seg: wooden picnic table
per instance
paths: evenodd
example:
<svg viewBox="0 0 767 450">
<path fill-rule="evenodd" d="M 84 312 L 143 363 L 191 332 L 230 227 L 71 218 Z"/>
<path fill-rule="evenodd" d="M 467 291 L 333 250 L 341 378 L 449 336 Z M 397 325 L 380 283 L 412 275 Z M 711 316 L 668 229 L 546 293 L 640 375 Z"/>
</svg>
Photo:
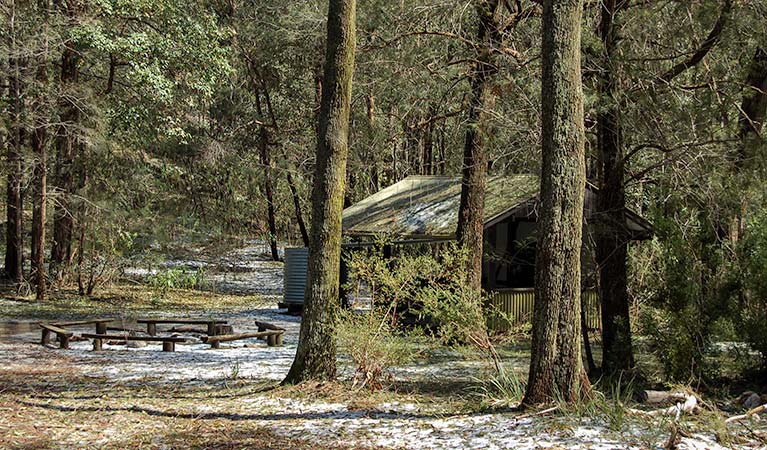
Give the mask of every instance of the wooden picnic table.
<svg viewBox="0 0 767 450">
<path fill-rule="evenodd" d="M 62 321 L 52 322 L 49 324 L 58 327 L 64 327 L 85 325 L 96 324 L 96 334 L 102 334 L 106 333 L 107 329 L 107 324 L 116 320 L 117 319 L 105 318 L 101 318 L 99 319 L 88 319 L 73 321 Z"/>
<path fill-rule="evenodd" d="M 60 348 L 65 349 L 69 349 L 69 343 L 70 339 L 73 335 L 73 332 L 67 330 L 51 324 L 45 323 L 39 323 L 39 325 L 42 329 L 41 345 L 46 345 L 50 343 L 50 334 L 55 333 L 60 343 Z"/>
<path fill-rule="evenodd" d="M 84 333 L 82 337 L 93 339 L 93 351 L 102 351 L 103 340 L 143 341 L 156 342 L 162 342 L 163 348 L 163 352 L 174 352 L 176 343 L 186 342 L 186 338 L 174 336 L 168 337 L 162 337 L 152 336 L 148 337 L 144 336 L 133 336 L 126 334 L 121 335 L 117 334 L 113 335 L 103 334 L 90 334 Z"/>
<path fill-rule="evenodd" d="M 200 324 L 207 325 L 207 335 L 212 336 L 216 335 L 216 326 L 227 324 L 227 321 L 223 320 L 207 319 L 190 319 L 168 318 L 155 318 L 151 319 L 139 319 L 135 322 L 147 325 L 147 333 L 152 336 L 156 336 L 156 324 Z"/>
<path fill-rule="evenodd" d="M 282 346 L 282 336 L 285 330 L 267 330 L 269 331 L 264 331 L 244 333 L 213 336 L 206 336 L 202 337 L 202 341 L 211 345 L 211 348 L 220 348 L 220 342 L 229 342 L 238 340 L 251 338 L 266 339 L 268 346 Z"/>
</svg>

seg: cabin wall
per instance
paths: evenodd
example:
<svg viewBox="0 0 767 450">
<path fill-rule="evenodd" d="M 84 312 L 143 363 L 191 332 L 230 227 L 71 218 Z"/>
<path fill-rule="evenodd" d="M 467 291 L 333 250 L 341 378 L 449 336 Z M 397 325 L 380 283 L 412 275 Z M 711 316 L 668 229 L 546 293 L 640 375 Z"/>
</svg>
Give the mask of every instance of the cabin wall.
<svg viewBox="0 0 767 450">
<path fill-rule="evenodd" d="M 484 235 L 485 242 L 482 280 L 484 290 L 493 291 L 515 288 L 534 288 L 535 250 L 535 230 L 536 224 L 532 219 L 511 217 L 486 229 Z M 591 289 L 595 288 L 593 275 L 595 270 L 592 234 L 591 226 L 587 228 L 583 234 L 584 238 L 581 262 L 583 285 L 584 289 Z"/>
</svg>

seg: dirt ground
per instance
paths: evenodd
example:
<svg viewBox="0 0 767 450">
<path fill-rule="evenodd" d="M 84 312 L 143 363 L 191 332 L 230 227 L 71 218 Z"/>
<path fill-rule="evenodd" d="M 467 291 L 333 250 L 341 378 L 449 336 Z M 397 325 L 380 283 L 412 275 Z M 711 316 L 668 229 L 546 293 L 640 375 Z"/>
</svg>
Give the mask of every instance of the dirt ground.
<svg viewBox="0 0 767 450">
<path fill-rule="evenodd" d="M 395 369 L 393 384 L 383 391 L 373 392 L 351 385 L 353 366 L 343 354 L 338 360 L 341 374 L 339 382 L 286 387 L 278 386 L 292 362 L 301 320 L 276 309 L 274 299 L 187 291 L 164 292 L 163 300 L 139 287 L 118 286 L 100 298 L 80 299 L 65 294 L 41 306 L 18 300 L 0 300 L 0 440 L 1 449 L 78 448 L 320 449 L 327 448 L 443 449 L 564 448 L 580 449 L 663 448 L 672 429 L 678 429 L 677 448 L 763 448 L 764 423 L 751 421 L 726 429 L 721 415 L 712 412 L 688 418 L 675 425 L 668 419 L 649 421 L 619 414 L 609 401 L 595 402 L 575 411 L 562 410 L 542 415 L 489 406 L 486 385 L 489 371 L 488 362 L 466 353 L 445 351 Z M 255 329 L 254 320 L 268 321 L 286 329 L 283 347 L 268 347 L 258 340 L 240 341 L 215 350 L 193 338 L 172 353 L 162 353 L 159 345 L 128 349 L 123 345 L 105 345 L 104 352 L 93 352 L 89 341 L 74 341 L 69 350 L 41 346 L 37 321 L 107 316 L 121 319 L 126 327 L 139 327 L 132 320 L 144 316 L 214 317 L 226 320 L 238 331 Z M 523 347 L 511 345 L 502 354 L 512 367 L 524 367 L 527 357 Z M 92 331 L 86 326 L 73 328 L 76 334 Z"/>
</svg>

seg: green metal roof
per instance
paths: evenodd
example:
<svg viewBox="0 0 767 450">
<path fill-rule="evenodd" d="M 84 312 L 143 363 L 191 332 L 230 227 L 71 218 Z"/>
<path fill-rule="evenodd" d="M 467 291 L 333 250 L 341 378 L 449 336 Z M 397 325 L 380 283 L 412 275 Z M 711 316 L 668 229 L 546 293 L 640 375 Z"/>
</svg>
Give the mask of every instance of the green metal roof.
<svg viewBox="0 0 767 450">
<path fill-rule="evenodd" d="M 367 236 L 383 234 L 405 237 L 454 238 L 457 227 L 461 188 L 461 177 L 425 176 L 411 176 L 370 196 L 344 210 L 343 215 L 343 231 L 348 236 Z M 521 175 L 488 177 L 485 197 L 484 220 L 486 226 L 493 223 L 519 206 L 536 197 L 539 189 L 539 178 L 534 175 L 525 174 Z"/>
</svg>

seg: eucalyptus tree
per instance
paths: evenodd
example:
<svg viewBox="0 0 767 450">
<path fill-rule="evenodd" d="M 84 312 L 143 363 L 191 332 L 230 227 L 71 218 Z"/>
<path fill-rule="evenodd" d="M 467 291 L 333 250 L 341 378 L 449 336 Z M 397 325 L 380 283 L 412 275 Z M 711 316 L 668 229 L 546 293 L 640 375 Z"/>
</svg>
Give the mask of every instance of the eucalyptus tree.
<svg viewBox="0 0 767 450">
<path fill-rule="evenodd" d="M 625 212 L 627 207 L 626 184 L 630 181 L 629 172 L 641 163 L 632 165 L 631 159 L 638 159 L 645 150 L 652 148 L 664 148 L 663 144 L 651 140 L 672 138 L 674 130 L 668 135 L 659 136 L 652 130 L 653 137 L 641 137 L 637 130 L 635 119 L 643 121 L 657 117 L 641 112 L 648 105 L 640 100 L 646 95 L 661 105 L 668 103 L 658 98 L 672 94 L 674 80 L 702 62 L 706 56 L 722 39 L 722 33 L 730 20 L 733 1 L 725 0 L 709 10 L 717 12 L 707 34 L 701 37 L 697 45 L 684 42 L 689 32 L 679 32 L 678 53 L 667 57 L 648 53 L 647 39 L 654 33 L 664 33 L 668 30 L 644 27 L 640 29 L 629 29 L 642 16 L 657 24 L 673 18 L 678 14 L 690 13 L 689 7 L 636 5 L 624 0 L 609 0 L 599 3 L 598 20 L 596 34 L 600 42 L 592 66 L 596 81 L 595 89 L 598 95 L 594 113 L 596 141 L 596 183 L 599 189 L 596 205 L 596 221 L 595 248 L 601 304 L 603 353 L 602 370 L 608 374 L 634 367 L 631 332 L 630 299 L 628 289 L 628 261 L 630 233 L 626 226 Z M 642 73 L 632 72 L 631 65 L 639 62 L 647 64 Z M 644 140 L 633 149 L 627 150 L 627 142 L 634 142 Z M 631 49 L 632 40 L 642 41 L 642 47 Z M 634 56 L 630 53 L 637 50 L 646 55 Z M 659 52 L 669 52 L 661 48 Z"/>
<path fill-rule="evenodd" d="M 348 132 L 356 40 L 356 0 L 330 0 L 328 11 L 326 54 L 318 128 L 317 157 L 312 200 L 312 216 L 306 293 L 298 347 L 294 361 L 284 383 L 295 383 L 311 379 L 333 379 L 336 374 L 336 342 L 335 327 L 339 305 L 339 279 L 341 244 L 341 223 L 348 151 Z"/>
<path fill-rule="evenodd" d="M 51 109 L 48 96 L 49 92 L 49 61 L 49 30 L 51 11 L 51 0 L 44 0 L 39 3 L 39 13 L 42 17 L 41 40 L 36 66 L 36 94 L 31 108 L 34 112 L 31 146 L 36 159 L 34 171 L 35 197 L 33 204 L 33 257 L 31 266 L 37 301 L 45 300 L 47 288 L 47 275 L 45 269 L 44 260 L 47 195 L 47 150 L 51 117 Z"/>
<path fill-rule="evenodd" d="M 461 199 L 458 211 L 458 227 L 456 234 L 459 244 L 466 249 L 468 262 L 466 270 L 467 283 L 478 293 L 482 287 L 482 265 L 485 223 L 484 219 L 485 185 L 488 158 L 484 143 L 487 132 L 488 117 L 492 109 L 495 95 L 492 91 L 491 78 L 498 72 L 497 54 L 516 54 L 515 50 L 505 47 L 505 36 L 516 27 L 518 23 L 534 11 L 536 6 L 523 10 L 521 2 L 515 2 L 513 8 L 510 3 L 496 0 L 479 0 L 476 5 L 478 20 L 477 38 L 473 44 L 476 48 L 477 55 L 473 60 L 471 72 L 471 89 L 463 150 L 463 161 L 461 173 Z M 507 7 L 512 9 L 507 18 L 501 13 Z"/>
<path fill-rule="evenodd" d="M 655 305 L 664 304 L 679 313 L 678 326 L 689 327 L 689 319 L 697 325 L 687 332 L 668 330 L 666 337 L 705 335 L 714 315 L 704 312 L 719 309 L 715 285 L 725 271 L 729 243 L 723 244 L 732 215 L 729 196 L 743 194 L 728 168 L 732 159 L 737 109 L 741 97 L 742 71 L 765 32 L 754 25 L 764 19 L 764 5 L 759 2 L 734 2 L 722 0 L 691 3 L 674 2 L 654 4 L 614 1 L 600 2 L 594 22 L 595 39 L 586 38 L 584 69 L 588 87 L 598 94 L 587 110 L 587 122 L 596 135 L 594 180 L 600 190 L 597 204 L 596 241 L 603 320 L 603 368 L 608 374 L 629 368 L 634 364 L 631 342 L 632 311 L 642 302 L 652 298 Z M 661 247 L 681 257 L 651 262 L 642 261 L 643 247 L 658 249 L 653 242 L 630 250 L 624 210 L 629 205 L 654 217 Z M 699 294 L 676 278 L 643 286 L 644 278 L 665 279 L 671 272 L 661 275 L 648 267 L 670 268 L 676 262 L 682 278 L 699 277 Z M 680 250 L 677 232 L 687 235 L 688 249 Z M 680 256 L 688 251 L 702 258 L 695 263 Z M 675 352 L 679 355 L 697 354 L 697 350 Z"/>
<path fill-rule="evenodd" d="M 5 275 L 19 284 L 23 278 L 23 218 L 22 185 L 24 172 L 22 155 L 27 132 L 24 122 L 24 107 L 23 92 L 25 55 L 22 49 L 24 45 L 23 38 L 20 30 L 25 29 L 24 23 L 23 6 L 14 0 L 6 4 L 4 10 L 4 20 L 7 24 L 5 29 L 7 63 L 8 105 L 5 109 L 7 113 L 7 164 L 6 223 L 5 238 L 6 250 L 4 262 Z"/>
<path fill-rule="evenodd" d="M 581 79 L 581 25 L 583 6 L 582 0 L 545 0 L 543 5 L 542 48 L 542 141 L 541 206 L 537 227 L 535 298 L 530 369 L 523 403 L 529 405 L 550 401 L 558 396 L 567 402 L 577 401 L 589 384 L 582 366 L 580 336 L 581 254 L 585 181 L 585 135 L 583 119 L 584 101 Z"/>
</svg>

